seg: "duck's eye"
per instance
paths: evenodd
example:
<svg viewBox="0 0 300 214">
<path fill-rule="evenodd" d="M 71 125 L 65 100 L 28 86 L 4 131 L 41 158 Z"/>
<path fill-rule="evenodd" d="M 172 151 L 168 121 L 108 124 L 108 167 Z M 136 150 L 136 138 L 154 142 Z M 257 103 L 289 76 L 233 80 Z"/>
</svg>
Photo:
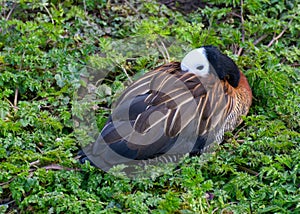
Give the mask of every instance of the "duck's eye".
<svg viewBox="0 0 300 214">
<path fill-rule="evenodd" d="M 195 68 L 198 70 L 201 70 L 205 67 L 203 65 L 201 65 Z"/>
<path fill-rule="evenodd" d="M 227 80 L 231 79 L 230 78 L 230 75 L 226 75 L 225 78 Z"/>
</svg>

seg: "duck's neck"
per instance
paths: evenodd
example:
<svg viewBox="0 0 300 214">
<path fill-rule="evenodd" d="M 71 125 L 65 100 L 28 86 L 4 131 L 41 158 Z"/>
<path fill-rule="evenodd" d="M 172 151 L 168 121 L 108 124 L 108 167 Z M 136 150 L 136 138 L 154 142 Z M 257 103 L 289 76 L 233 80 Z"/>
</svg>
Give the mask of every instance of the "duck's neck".
<svg viewBox="0 0 300 214">
<path fill-rule="evenodd" d="M 240 73 L 240 80 L 238 86 L 238 88 L 242 88 L 241 87 L 247 90 L 249 94 L 251 97 L 252 99 L 252 92 L 250 86 L 246 77 L 241 71 Z"/>
</svg>

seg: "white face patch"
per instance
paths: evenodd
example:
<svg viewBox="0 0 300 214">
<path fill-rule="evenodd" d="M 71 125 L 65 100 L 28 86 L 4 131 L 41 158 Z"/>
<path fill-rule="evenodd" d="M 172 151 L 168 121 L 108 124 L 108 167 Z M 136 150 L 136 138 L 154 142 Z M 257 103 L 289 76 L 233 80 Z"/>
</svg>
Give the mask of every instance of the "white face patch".
<svg viewBox="0 0 300 214">
<path fill-rule="evenodd" d="M 181 63 L 181 69 L 184 71 L 193 73 L 199 76 L 204 77 L 209 73 L 209 62 L 206 55 L 206 52 L 205 48 L 198 48 L 200 49 L 195 49 L 189 52 L 183 59 Z"/>
</svg>

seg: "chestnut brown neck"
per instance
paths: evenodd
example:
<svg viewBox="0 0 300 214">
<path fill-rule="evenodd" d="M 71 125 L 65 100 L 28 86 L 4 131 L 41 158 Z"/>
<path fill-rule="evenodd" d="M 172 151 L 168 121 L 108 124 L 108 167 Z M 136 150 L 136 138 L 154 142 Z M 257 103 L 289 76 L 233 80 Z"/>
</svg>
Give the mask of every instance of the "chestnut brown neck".
<svg viewBox="0 0 300 214">
<path fill-rule="evenodd" d="M 246 77 L 241 71 L 240 73 L 240 80 L 238 86 L 238 87 L 242 87 L 246 88 L 250 93 L 251 91 L 251 96 L 252 94 L 252 92 L 250 86 Z"/>
</svg>

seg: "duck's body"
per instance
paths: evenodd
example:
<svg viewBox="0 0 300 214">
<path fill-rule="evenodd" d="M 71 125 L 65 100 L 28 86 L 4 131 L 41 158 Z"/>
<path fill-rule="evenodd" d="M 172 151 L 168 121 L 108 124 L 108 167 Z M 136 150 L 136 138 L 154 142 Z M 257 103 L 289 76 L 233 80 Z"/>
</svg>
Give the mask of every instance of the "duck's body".
<svg viewBox="0 0 300 214">
<path fill-rule="evenodd" d="M 97 166 L 106 170 L 117 164 L 127 163 L 133 160 L 145 160 L 160 157 L 169 157 L 187 154 L 199 154 L 208 148 L 213 142 L 220 143 L 223 138 L 224 132 L 233 130 L 241 121 L 241 115 L 247 115 L 252 99 L 252 93 L 246 78 L 238 69 L 232 60 L 211 46 L 205 46 L 187 55 L 181 63 L 174 62 L 161 66 L 146 74 L 126 89 L 119 99 L 114 110 L 97 141 L 88 147 L 84 151 L 88 158 Z"/>
</svg>

